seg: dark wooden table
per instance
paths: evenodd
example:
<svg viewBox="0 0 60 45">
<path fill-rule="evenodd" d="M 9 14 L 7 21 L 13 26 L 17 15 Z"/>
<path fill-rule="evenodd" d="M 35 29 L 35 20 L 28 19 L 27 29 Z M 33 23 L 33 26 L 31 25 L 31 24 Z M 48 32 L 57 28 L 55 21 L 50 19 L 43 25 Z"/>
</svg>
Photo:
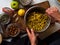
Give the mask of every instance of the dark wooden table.
<svg viewBox="0 0 60 45">
<path fill-rule="evenodd" d="M 11 23 L 15 23 L 19 24 L 19 25 L 22 30 L 20 31 L 23 33 L 27 31 L 25 31 L 26 27 L 24 20 L 24 17 L 22 17 L 18 16 L 17 12 L 12 16 L 10 24 Z M 49 3 L 50 2 L 47 1 L 37 4 L 25 7 L 24 7 L 27 11 L 30 7 L 34 6 L 38 6 L 42 7 L 46 9 L 50 7 Z M 4 33 L 3 37 L 7 37 L 7 32 L 6 34 L 5 30 L 4 28 Z M 14 15 L 15 15 L 15 16 L 14 17 Z M 16 22 L 16 20 L 17 20 L 17 21 Z"/>
</svg>

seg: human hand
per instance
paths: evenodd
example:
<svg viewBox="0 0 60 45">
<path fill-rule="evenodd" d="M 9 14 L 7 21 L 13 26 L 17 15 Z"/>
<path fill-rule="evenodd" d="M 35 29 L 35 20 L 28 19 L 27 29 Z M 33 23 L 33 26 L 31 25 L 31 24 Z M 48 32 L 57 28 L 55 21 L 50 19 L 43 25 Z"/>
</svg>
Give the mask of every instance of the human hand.
<svg viewBox="0 0 60 45">
<path fill-rule="evenodd" d="M 53 21 L 55 18 L 56 21 L 60 21 L 60 14 L 59 10 L 55 7 L 51 7 L 47 9 L 46 12 L 47 14 L 53 18 Z"/>
<path fill-rule="evenodd" d="M 2 42 L 2 35 L 0 33 L 0 45 Z"/>
<path fill-rule="evenodd" d="M 29 39 L 31 43 L 31 45 L 36 45 L 36 37 L 34 33 L 33 29 L 31 29 L 31 33 L 27 27 L 26 31 L 27 29 L 27 32 Z"/>
</svg>

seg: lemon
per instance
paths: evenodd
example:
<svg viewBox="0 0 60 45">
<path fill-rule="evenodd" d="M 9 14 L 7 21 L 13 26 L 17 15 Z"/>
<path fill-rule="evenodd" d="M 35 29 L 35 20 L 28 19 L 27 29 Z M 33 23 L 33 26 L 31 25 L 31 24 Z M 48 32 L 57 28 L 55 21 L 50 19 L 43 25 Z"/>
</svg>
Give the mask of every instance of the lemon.
<svg viewBox="0 0 60 45">
<path fill-rule="evenodd" d="M 25 12 L 25 9 L 19 9 L 18 12 L 19 17 L 20 16 L 24 16 Z"/>
</svg>

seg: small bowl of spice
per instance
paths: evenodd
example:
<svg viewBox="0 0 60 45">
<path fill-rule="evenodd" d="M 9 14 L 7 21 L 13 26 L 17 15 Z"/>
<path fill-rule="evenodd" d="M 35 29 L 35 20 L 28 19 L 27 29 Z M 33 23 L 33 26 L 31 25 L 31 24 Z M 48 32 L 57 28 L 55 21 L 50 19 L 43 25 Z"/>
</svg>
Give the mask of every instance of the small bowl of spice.
<svg viewBox="0 0 60 45">
<path fill-rule="evenodd" d="M 25 6 L 30 5 L 32 1 L 33 0 L 19 0 L 22 5 Z"/>
<path fill-rule="evenodd" d="M 2 17 L 1 15 L 0 20 L 1 24 L 3 24 L 4 25 L 9 23 L 10 21 L 10 16 L 6 14 L 2 14 Z"/>
<path fill-rule="evenodd" d="M 18 34 L 19 36 L 20 30 L 19 26 L 15 23 L 11 24 L 9 24 L 6 29 L 7 32 L 10 37 L 16 37 Z"/>
</svg>

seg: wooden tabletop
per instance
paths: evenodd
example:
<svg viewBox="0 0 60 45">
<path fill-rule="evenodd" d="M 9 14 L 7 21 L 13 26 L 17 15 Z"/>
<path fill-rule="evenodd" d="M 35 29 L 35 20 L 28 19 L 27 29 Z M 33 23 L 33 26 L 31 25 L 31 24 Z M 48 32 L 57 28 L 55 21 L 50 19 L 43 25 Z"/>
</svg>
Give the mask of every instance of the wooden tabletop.
<svg viewBox="0 0 60 45">
<path fill-rule="evenodd" d="M 14 23 L 20 24 L 19 25 L 23 32 L 25 31 L 26 27 L 25 23 L 24 22 L 24 17 L 21 17 L 16 14 L 18 13 L 14 14 L 13 16 L 11 22 Z M 47 1 L 37 4 L 31 6 L 38 6 L 42 7 L 46 9 L 50 7 L 49 2 Z M 7 35 L 6 31 L 5 34 L 2 36 L 6 36 Z M 31 7 L 29 6 L 30 7 L 25 7 L 25 9 L 27 9 Z M 14 18 L 14 16 L 15 14 L 16 16 Z M 18 19 L 17 21 L 15 20 Z M 43 35 L 42 34 L 42 36 L 43 36 Z"/>
</svg>

